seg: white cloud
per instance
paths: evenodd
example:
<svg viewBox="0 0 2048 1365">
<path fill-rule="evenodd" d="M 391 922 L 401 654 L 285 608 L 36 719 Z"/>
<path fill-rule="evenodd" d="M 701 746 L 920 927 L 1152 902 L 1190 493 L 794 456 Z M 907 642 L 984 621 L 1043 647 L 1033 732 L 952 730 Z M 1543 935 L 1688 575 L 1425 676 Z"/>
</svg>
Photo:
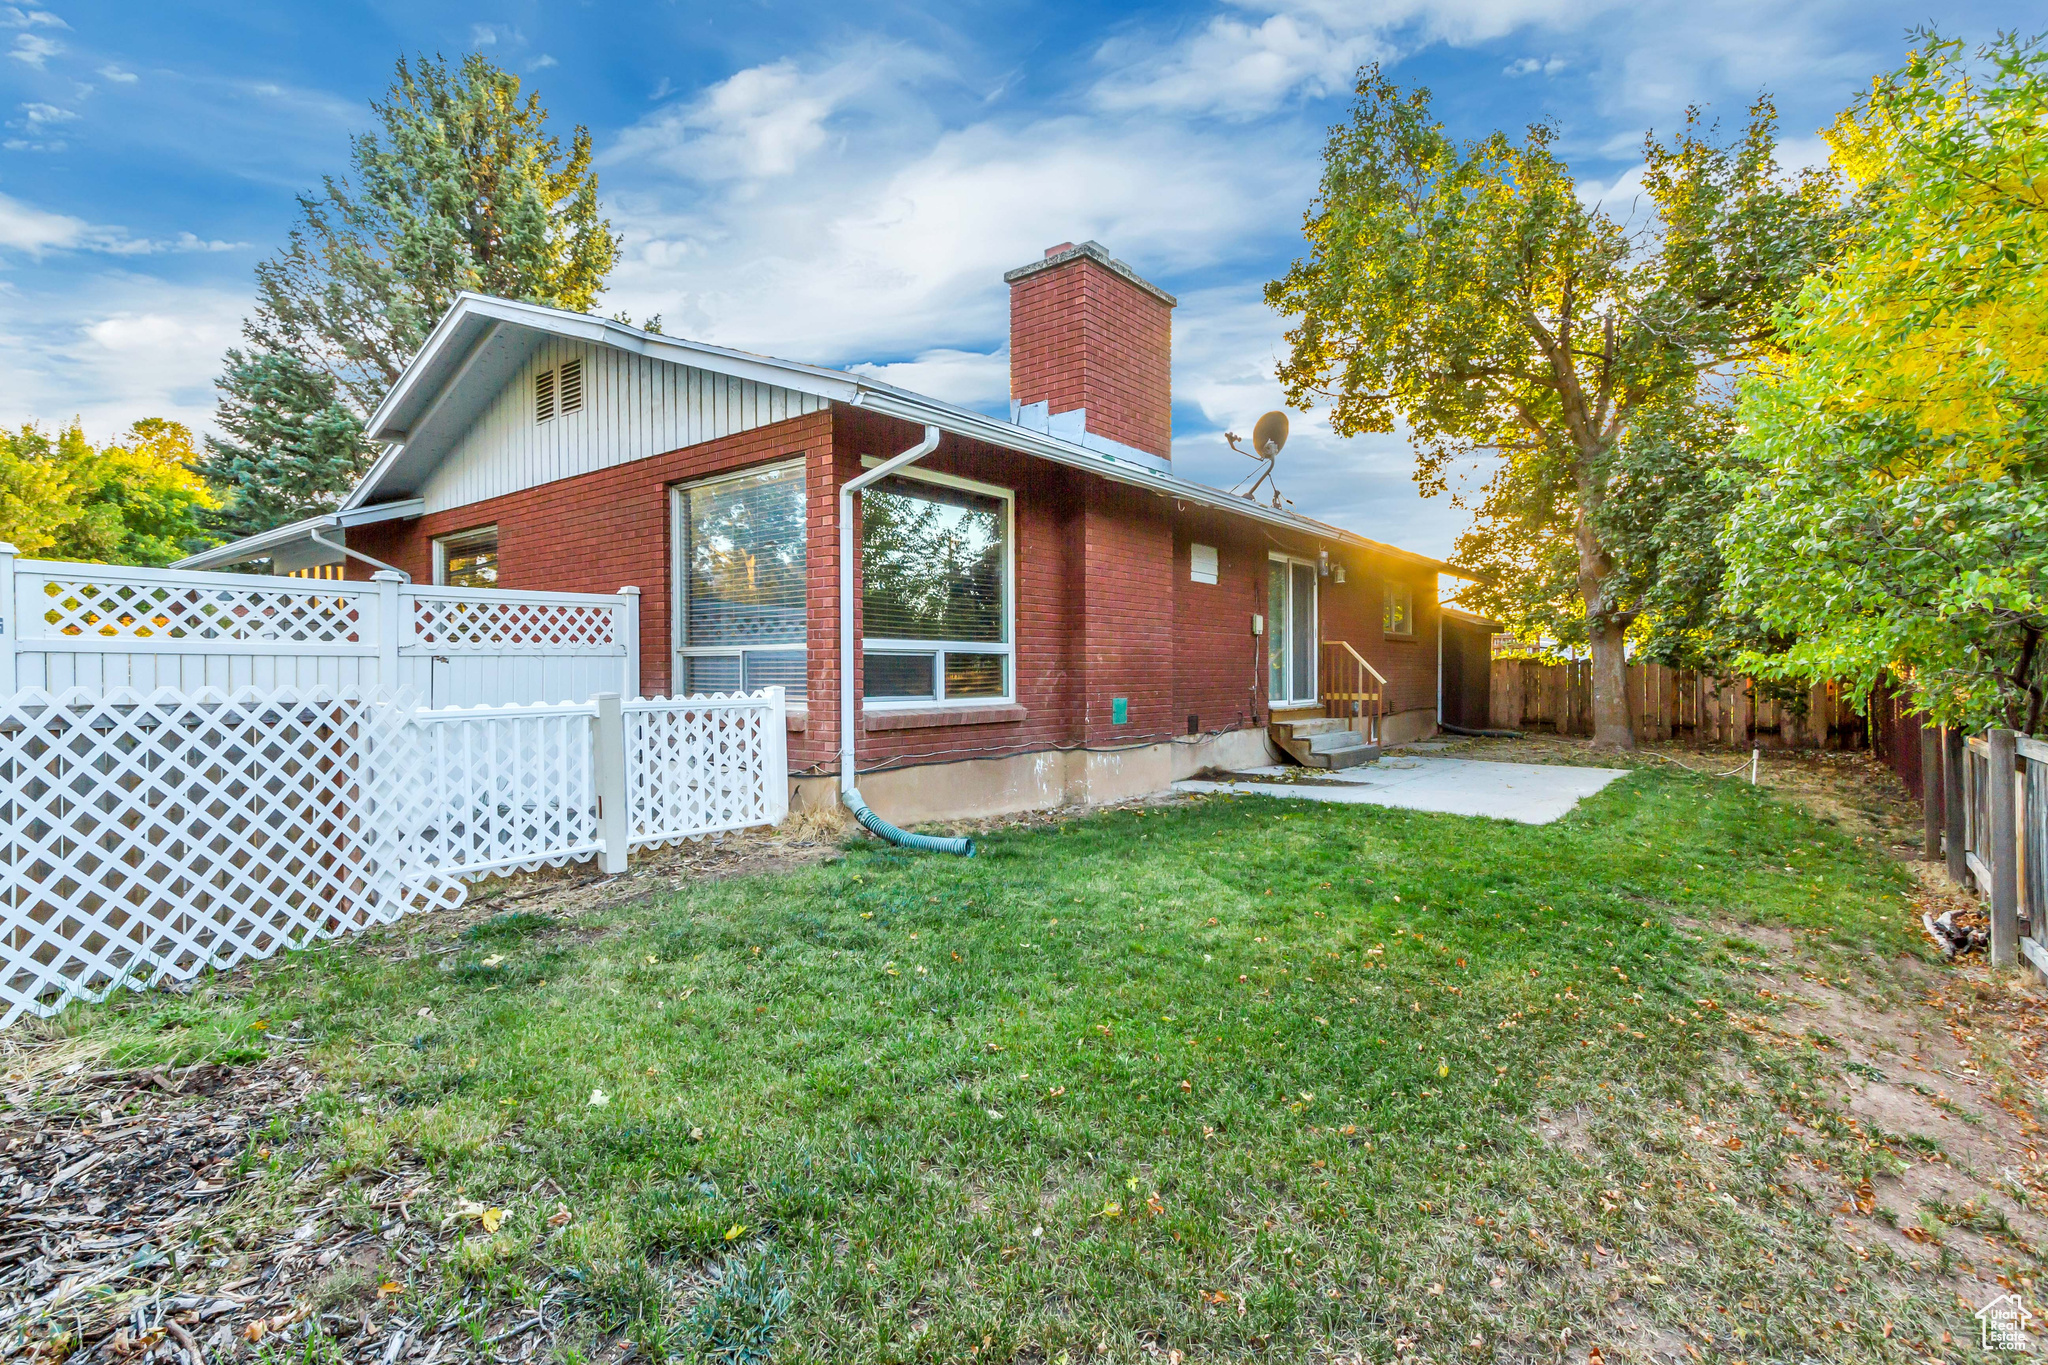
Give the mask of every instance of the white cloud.
<svg viewBox="0 0 2048 1365">
<path fill-rule="evenodd" d="M 47 251 L 73 248 L 85 241 L 92 228 L 82 219 L 38 209 L 0 193 L 0 247 L 25 252 L 35 257 Z"/>
<path fill-rule="evenodd" d="M 542 54 L 542 55 L 528 63 L 524 69 L 529 72 L 533 72 L 559 66 L 559 60 L 550 54 Z"/>
<path fill-rule="evenodd" d="M 1392 54 L 1372 31 L 1335 32 L 1312 16 L 1274 13 L 1257 22 L 1231 14 L 1216 15 L 1203 29 L 1157 60 L 1131 62 L 1136 43 L 1125 38 L 1104 46 L 1096 60 L 1117 68 L 1094 87 L 1094 100 L 1108 110 L 1140 109 L 1246 117 L 1267 113 L 1293 97 L 1326 95 L 1345 88 L 1360 64 Z"/>
<path fill-rule="evenodd" d="M 117 256 L 139 256 L 177 252 L 223 252 L 247 249 L 247 243 L 205 239 L 187 230 L 168 241 L 134 237 L 122 228 L 89 224 L 83 219 L 39 209 L 0 193 L 0 250 L 16 250 L 36 259 L 55 251 L 78 251 Z"/>
<path fill-rule="evenodd" d="M 514 26 L 476 23 L 471 25 L 471 44 L 478 47 L 491 46 L 501 43 L 523 44 L 525 40 L 522 32 Z"/>
<path fill-rule="evenodd" d="M 1546 59 L 1526 55 L 1505 67 L 1502 74 L 1512 78 L 1534 75 L 1555 76 L 1567 68 L 1569 63 L 1561 57 L 1553 56 Z"/>
<path fill-rule="evenodd" d="M 57 29 L 66 29 L 70 27 L 63 19 L 51 12 L 44 10 L 25 9 L 14 6 L 0 7 L 0 28 L 24 28 L 45 27 Z"/>
<path fill-rule="evenodd" d="M 64 52 L 63 45 L 53 40 L 32 32 L 25 32 L 17 35 L 9 56 L 39 70 L 44 69 L 48 58 Z"/>
<path fill-rule="evenodd" d="M 884 364 L 856 363 L 850 367 L 853 371 L 908 390 L 991 413 L 1006 413 L 1009 394 L 1009 356 L 1006 348 L 990 353 L 956 349 L 935 349 L 918 354 L 913 359 Z"/>
<path fill-rule="evenodd" d="M 28 102 L 17 106 L 23 111 L 24 117 L 20 124 L 10 126 L 24 126 L 32 132 L 40 132 L 53 126 L 75 120 L 78 116 L 76 112 L 46 103 Z"/>
<path fill-rule="evenodd" d="M 108 438 L 142 416 L 165 416 L 203 430 L 210 427 L 215 399 L 213 382 L 225 349 L 236 342 L 247 299 L 241 293 L 179 285 L 119 270 L 65 279 L 60 289 L 0 292 L 0 364 L 11 380 L 0 392 L 0 426 L 34 420 L 49 426 L 79 417 L 94 438 Z"/>
<path fill-rule="evenodd" d="M 660 111 L 625 131 L 608 160 L 645 160 L 698 181 L 760 180 L 788 175 L 828 143 L 827 120 L 876 91 L 879 85 L 919 75 L 925 64 L 889 65 L 864 56 L 808 70 L 791 59 L 745 69 L 708 88 L 697 100 Z"/>
<path fill-rule="evenodd" d="M 1095 60 L 1106 69 L 1091 93 L 1098 107 L 1113 110 L 1144 110 L 1245 119 L 1268 115 L 1293 100 L 1330 95 L 1348 88 L 1358 67 L 1371 61 L 1393 61 L 1405 52 L 1436 41 L 1465 45 L 1494 39 L 1524 27 L 1568 28 L 1583 25 L 1620 0 L 1393 0 L 1367 6 L 1348 0 L 1282 0 L 1278 3 L 1243 3 L 1222 5 L 1194 30 L 1169 40 L 1139 28 L 1102 45 Z"/>
<path fill-rule="evenodd" d="M 123 69 L 116 64 L 109 64 L 98 68 L 97 74 L 110 81 L 121 84 L 134 84 L 140 79 L 137 74 Z"/>
</svg>

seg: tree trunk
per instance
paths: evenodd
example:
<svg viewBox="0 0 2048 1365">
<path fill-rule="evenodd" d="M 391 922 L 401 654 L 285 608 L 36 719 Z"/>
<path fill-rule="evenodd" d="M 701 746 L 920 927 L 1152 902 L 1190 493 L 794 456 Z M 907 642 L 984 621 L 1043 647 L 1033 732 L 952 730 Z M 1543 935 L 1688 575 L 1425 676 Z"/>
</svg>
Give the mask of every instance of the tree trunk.
<svg viewBox="0 0 2048 1365">
<path fill-rule="evenodd" d="M 1581 510 L 1576 530 L 1579 553 L 1580 588 L 1586 607 L 1591 663 L 1593 745 L 1631 751 L 1637 746 L 1630 713 L 1624 640 L 1627 624 L 1608 599 L 1605 584 L 1613 566 L 1607 553 L 1600 547 L 1588 514 Z"/>
</svg>

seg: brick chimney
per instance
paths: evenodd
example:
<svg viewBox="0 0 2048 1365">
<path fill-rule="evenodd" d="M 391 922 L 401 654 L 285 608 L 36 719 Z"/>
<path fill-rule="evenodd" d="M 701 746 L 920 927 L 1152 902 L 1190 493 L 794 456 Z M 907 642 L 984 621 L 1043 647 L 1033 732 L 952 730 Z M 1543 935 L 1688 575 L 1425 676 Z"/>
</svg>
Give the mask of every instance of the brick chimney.
<svg viewBox="0 0 2048 1365">
<path fill-rule="evenodd" d="M 1177 299 L 1143 279 L 1093 240 L 1077 245 L 1066 243 L 1047 249 L 1043 259 L 1004 273 L 1010 288 L 1010 351 L 1012 416 L 1018 423 L 1099 448 L 1106 442 L 1170 459 L 1171 423 L 1171 313 Z"/>
</svg>

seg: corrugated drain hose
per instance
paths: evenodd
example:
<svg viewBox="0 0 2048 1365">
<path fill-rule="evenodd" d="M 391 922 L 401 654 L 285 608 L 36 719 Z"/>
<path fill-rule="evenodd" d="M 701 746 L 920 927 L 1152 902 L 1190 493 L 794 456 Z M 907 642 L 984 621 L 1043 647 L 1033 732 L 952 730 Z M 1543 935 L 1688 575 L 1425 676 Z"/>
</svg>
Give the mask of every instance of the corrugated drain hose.
<svg viewBox="0 0 2048 1365">
<path fill-rule="evenodd" d="M 918 851 L 946 853 L 969 857 L 974 856 L 975 848 L 972 838 L 937 837 L 915 834 L 902 830 L 883 819 L 869 808 L 856 788 L 849 788 L 841 793 L 842 799 L 858 823 L 878 837 L 895 845 Z"/>
</svg>

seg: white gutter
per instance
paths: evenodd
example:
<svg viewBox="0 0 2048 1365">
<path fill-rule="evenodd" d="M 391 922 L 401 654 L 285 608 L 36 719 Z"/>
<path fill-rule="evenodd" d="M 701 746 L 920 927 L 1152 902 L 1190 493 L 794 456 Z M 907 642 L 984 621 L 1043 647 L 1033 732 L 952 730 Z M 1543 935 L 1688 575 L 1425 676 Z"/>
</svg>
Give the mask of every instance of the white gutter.
<svg viewBox="0 0 2048 1365">
<path fill-rule="evenodd" d="M 935 451 L 941 439 L 940 427 L 926 424 L 921 442 L 840 486 L 838 503 L 839 555 L 839 677 L 840 763 L 839 786 L 842 793 L 853 792 L 856 786 L 856 754 L 854 680 L 858 665 L 854 623 L 854 580 L 855 556 L 852 513 L 854 495 L 877 481 Z"/>
</svg>

